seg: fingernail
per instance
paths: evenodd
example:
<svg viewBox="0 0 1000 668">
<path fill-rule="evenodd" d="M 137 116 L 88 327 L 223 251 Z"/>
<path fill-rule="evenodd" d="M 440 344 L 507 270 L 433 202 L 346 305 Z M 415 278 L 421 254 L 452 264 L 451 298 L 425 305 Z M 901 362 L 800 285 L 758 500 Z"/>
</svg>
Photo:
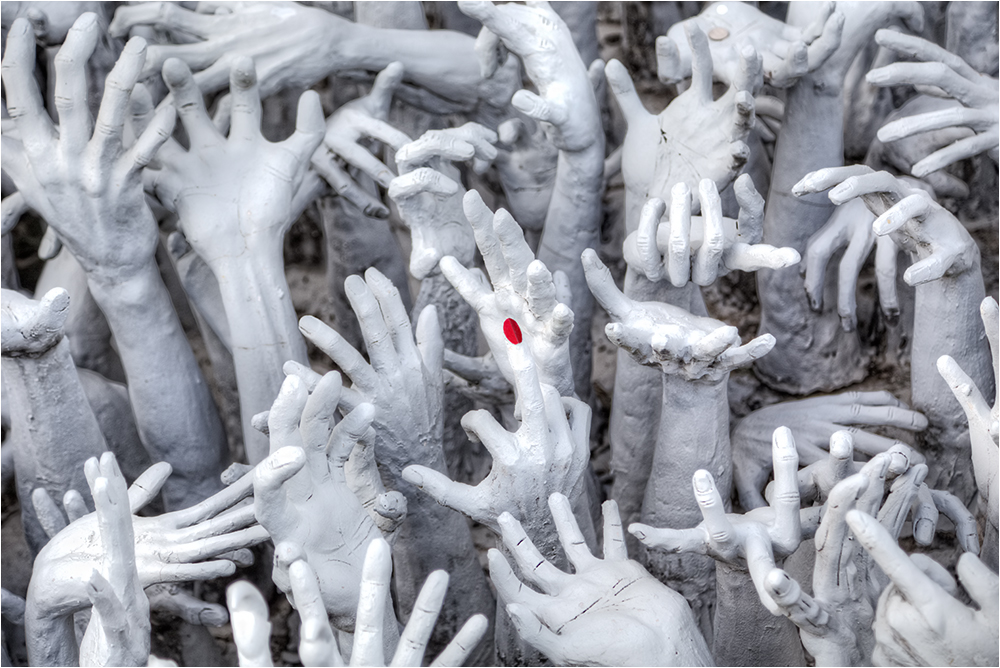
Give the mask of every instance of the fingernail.
<svg viewBox="0 0 1000 668">
<path fill-rule="evenodd" d="M 514 319 L 509 318 L 504 321 L 503 327 L 504 333 L 506 337 L 512 344 L 517 345 L 521 343 L 523 339 L 521 331 L 517 323 Z"/>
<path fill-rule="evenodd" d="M 867 72 L 866 79 L 870 84 L 878 84 L 883 83 L 888 80 L 888 72 L 881 68 Z"/>
<path fill-rule="evenodd" d="M 315 330 L 315 318 L 312 316 L 305 316 L 299 320 L 299 329 L 305 334 L 312 334 Z"/>
<path fill-rule="evenodd" d="M 931 521 L 927 519 L 921 519 L 917 521 L 914 533 L 915 538 L 922 544 L 929 544 L 933 539 L 933 533 L 934 527 Z"/>
<path fill-rule="evenodd" d="M 694 481 L 695 491 L 703 493 L 708 492 L 711 488 L 712 484 L 712 480 L 710 475 L 707 471 L 699 470 L 694 475 Z"/>
</svg>

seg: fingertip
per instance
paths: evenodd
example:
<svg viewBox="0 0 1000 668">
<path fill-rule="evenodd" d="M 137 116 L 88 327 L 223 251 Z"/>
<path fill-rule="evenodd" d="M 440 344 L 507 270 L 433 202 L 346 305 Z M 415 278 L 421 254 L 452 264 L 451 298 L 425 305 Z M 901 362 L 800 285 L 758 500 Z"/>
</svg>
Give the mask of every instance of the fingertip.
<svg viewBox="0 0 1000 668">
<path fill-rule="evenodd" d="M 190 81 L 192 77 L 191 71 L 185 62 L 177 58 L 171 58 L 167 59 L 163 64 L 161 72 L 163 78 L 168 87 L 175 88 L 179 87 Z"/>
</svg>

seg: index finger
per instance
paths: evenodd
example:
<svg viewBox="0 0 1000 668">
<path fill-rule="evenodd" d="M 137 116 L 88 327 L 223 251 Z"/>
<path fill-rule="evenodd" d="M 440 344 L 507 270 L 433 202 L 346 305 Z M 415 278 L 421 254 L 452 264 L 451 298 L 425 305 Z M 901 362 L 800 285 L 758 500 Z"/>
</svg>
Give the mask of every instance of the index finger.
<svg viewBox="0 0 1000 668">
<path fill-rule="evenodd" d="M 633 308 L 633 302 L 618 289 L 608 269 L 600 260 L 596 252 L 589 248 L 584 250 L 581 257 L 588 285 L 595 298 L 608 313 L 613 321 L 622 322 Z"/>
</svg>

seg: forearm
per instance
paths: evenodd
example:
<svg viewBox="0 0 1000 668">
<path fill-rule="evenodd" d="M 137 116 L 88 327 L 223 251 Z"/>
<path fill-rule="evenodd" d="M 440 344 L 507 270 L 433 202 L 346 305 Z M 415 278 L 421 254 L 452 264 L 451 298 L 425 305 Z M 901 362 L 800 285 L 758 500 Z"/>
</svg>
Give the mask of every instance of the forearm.
<svg viewBox="0 0 1000 668">
<path fill-rule="evenodd" d="M 26 598 L 25 621 L 25 634 L 29 664 L 33 666 L 79 666 L 79 656 L 72 612 L 56 616 L 50 616 L 40 610 L 33 588 L 29 586 L 29 590 Z"/>
<path fill-rule="evenodd" d="M 42 487 L 58 505 L 67 491 L 76 490 L 89 500 L 89 488 L 84 472 L 84 462 L 91 457 L 99 457 L 107 448 L 98 423 L 88 401 L 71 356 L 69 341 L 64 338 L 53 348 L 37 356 L 3 357 L 2 364 L 4 381 L 7 388 L 6 398 L 11 402 L 12 432 L 16 437 L 18 446 L 14 452 L 19 496 L 26 501 L 21 503 L 22 519 L 29 545 L 36 553 L 48 539 L 38 522 L 33 505 L 29 500 L 34 489 Z"/>
<path fill-rule="evenodd" d="M 603 133 L 599 127 L 594 129 L 598 137 L 592 145 L 581 151 L 574 152 L 562 150 L 559 154 L 556 179 L 536 257 L 552 272 L 560 270 L 566 274 L 572 291 L 572 307 L 575 317 L 570 346 L 576 391 L 581 398 L 589 397 L 591 362 L 591 324 L 594 306 L 593 297 L 587 285 L 580 257 L 584 249 L 600 247 L 600 228 L 603 216 L 603 187 L 604 146 Z"/>
<path fill-rule="evenodd" d="M 170 462 L 174 472 L 163 489 L 167 509 L 186 507 L 206 498 L 221 488 L 220 476 L 225 456 L 225 438 L 220 418 L 155 264 L 151 260 L 133 275 L 116 280 L 90 275 L 89 284 L 95 299 L 107 317 L 125 369 L 130 400 L 140 435 L 153 460 Z"/>
<path fill-rule="evenodd" d="M 214 263 L 213 270 L 218 280 L 229 328 L 240 403 L 244 442 L 248 461 L 252 466 L 263 460 L 269 452 L 268 438 L 252 427 L 251 420 L 254 415 L 270 409 L 284 379 L 283 364 L 290 359 L 308 365 L 305 343 L 297 326 L 297 319 L 285 278 L 279 245 L 277 253 L 267 257 L 257 256 L 253 261 L 237 259 Z"/>
</svg>

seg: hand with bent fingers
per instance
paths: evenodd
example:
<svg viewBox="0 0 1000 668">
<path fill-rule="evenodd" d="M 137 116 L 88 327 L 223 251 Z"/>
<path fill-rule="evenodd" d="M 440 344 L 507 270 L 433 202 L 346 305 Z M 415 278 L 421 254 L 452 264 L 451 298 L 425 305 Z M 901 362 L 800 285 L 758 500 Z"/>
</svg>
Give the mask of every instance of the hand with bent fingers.
<svg viewBox="0 0 1000 668">
<path fill-rule="evenodd" d="M 234 560 L 244 560 L 240 550 L 269 539 L 267 532 L 255 523 L 253 506 L 239 503 L 253 492 L 252 477 L 248 475 L 200 503 L 185 509 L 150 517 L 135 514 L 157 496 L 171 471 L 169 464 L 159 463 L 147 470 L 130 487 L 128 497 L 131 511 L 138 579 L 142 587 L 160 583 L 206 580 L 231 575 L 235 569 Z M 95 513 L 87 514 L 78 493 L 71 502 L 73 521 L 49 541 L 36 558 L 32 580 L 29 585 L 27 627 L 28 637 L 38 639 L 29 649 L 32 664 L 40 665 L 67 664 L 66 656 L 51 656 L 52 652 L 65 651 L 45 638 L 65 617 L 90 605 L 89 582 L 93 570 L 100 567 L 106 551 L 99 519 Z"/>
<path fill-rule="evenodd" d="M 616 60 L 610 61 L 605 69 L 607 79 L 629 127 L 622 148 L 622 173 L 626 188 L 626 230 L 631 233 L 639 222 L 639 209 L 650 198 L 657 197 L 666 201 L 674 186 L 681 183 L 692 185 L 706 179 L 712 180 L 720 190 L 727 187 L 749 158 L 749 149 L 744 141 L 754 124 L 754 92 L 760 87 L 761 65 L 755 49 L 748 46 L 742 49 L 739 75 L 725 94 L 715 101 L 712 82 L 713 62 L 707 38 L 698 26 L 689 26 L 686 36 L 695 54 L 691 87 L 676 98 L 658 114 L 650 114 L 644 107 L 624 66 Z M 701 202 L 696 195 L 692 210 L 698 211 Z"/>
<path fill-rule="evenodd" d="M 794 85 L 800 77 L 820 67 L 839 46 L 844 23 L 843 12 L 834 12 L 834 3 L 828 2 L 812 24 L 804 28 L 793 26 L 768 16 L 755 7 L 741 2 L 718 2 L 708 5 L 698 16 L 674 24 L 667 34 L 656 38 L 657 76 L 662 83 L 678 83 L 691 76 L 697 69 L 697 51 L 690 46 L 685 34 L 689 26 L 695 26 L 709 36 L 715 79 L 730 84 L 739 79 L 741 50 L 749 45 L 761 54 L 764 80 L 775 88 L 787 88 Z"/>
<path fill-rule="evenodd" d="M 937 369 L 948 384 L 965 413 L 969 426 L 971 441 L 973 466 L 981 503 L 985 505 L 987 529 L 984 539 L 984 558 L 988 565 L 997 565 L 996 540 L 1000 518 L 999 502 L 1000 456 L 997 451 L 1000 437 L 1000 382 L 991 408 L 980 389 L 951 356 L 945 355 L 937 360 Z M 988 296 L 980 305 L 980 311 L 992 354 L 994 378 L 1000 378 L 1000 316 L 996 300 Z"/>
<path fill-rule="evenodd" d="M 140 583 L 136 565 L 135 545 L 128 490 L 113 454 L 105 453 L 99 460 L 92 458 L 86 462 L 85 469 L 95 505 L 100 538 L 105 550 L 101 564 L 92 571 L 87 586 L 87 592 L 94 610 L 80 644 L 80 665 L 144 665 L 149 657 L 150 637 L 149 602 Z"/>
<path fill-rule="evenodd" d="M 708 317 L 696 316 L 678 307 L 658 302 L 636 302 L 621 293 L 607 269 L 592 249 L 583 253 L 583 262 L 590 288 L 598 302 L 607 310 L 612 321 L 606 328 L 607 337 L 640 364 L 659 367 L 663 373 L 691 380 L 719 381 L 732 370 L 743 366 L 764 355 L 773 347 L 774 338 L 767 333 L 742 346 L 737 329 Z"/>
<path fill-rule="evenodd" d="M 359 631 L 355 634 L 350 666 L 385 666 L 383 636 L 386 629 L 386 611 L 392 612 L 389 594 L 392 563 L 388 544 L 378 538 L 367 547 L 361 579 L 361 593 L 356 615 Z M 315 572 L 305 560 L 292 562 L 289 571 L 290 581 L 301 623 L 299 657 L 304 666 L 344 666 L 344 661 L 329 623 Z M 271 666 L 269 642 L 270 628 L 268 607 L 259 590 L 248 582 L 242 581 L 231 584 L 227 591 L 227 602 L 234 620 L 233 629 L 241 666 Z M 425 582 L 406 626 L 399 637 L 390 666 L 412 666 L 421 665 L 428 641 L 442 606 L 449 579 L 447 572 L 438 571 L 431 574 Z M 436 666 L 461 666 L 481 638 L 487 627 L 486 619 L 478 615 L 470 618 L 431 665 Z"/>
<path fill-rule="evenodd" d="M 476 191 L 469 191 L 464 198 L 465 217 L 470 223 L 489 275 L 489 284 L 478 269 L 468 269 L 456 258 L 446 257 L 441 260 L 442 273 L 459 293 L 479 314 L 480 328 L 504 377 L 513 385 L 516 375 L 507 354 L 506 320 L 514 320 L 537 367 L 540 382 L 554 387 L 563 396 L 574 396 L 575 391 L 569 343 L 574 319 L 568 285 L 564 275 L 558 272 L 554 276 L 541 261 L 537 260 L 528 245 L 518 224 L 506 210 L 500 208 L 493 214 Z"/>
<path fill-rule="evenodd" d="M 626 237 L 623 250 L 628 267 L 652 283 L 668 279 L 675 288 L 684 287 L 690 281 L 702 286 L 710 285 L 720 276 L 733 270 L 754 271 L 763 268 L 778 269 L 795 264 L 801 259 L 798 252 L 790 248 L 776 248 L 762 243 L 764 200 L 755 189 L 749 175 L 741 175 L 734 184 L 735 195 L 740 207 L 739 218 L 735 220 L 723 217 L 719 194 L 714 182 L 705 178 L 699 185 L 702 216 L 691 216 L 691 194 L 686 184 L 680 182 L 672 188 L 669 221 L 660 223 L 667 206 L 660 199 L 651 199 L 642 209 L 638 229 Z"/>
<path fill-rule="evenodd" d="M 523 345 L 507 343 L 507 353 L 514 375 L 515 391 L 520 409 L 520 426 L 516 432 L 510 434 L 485 410 L 472 411 L 464 416 L 462 424 L 470 435 L 483 443 L 493 458 L 493 465 L 485 480 L 475 486 L 455 482 L 442 473 L 423 466 L 409 466 L 402 476 L 442 504 L 462 513 L 500 533 L 499 517 L 506 511 L 523 523 L 544 554 L 551 559 L 557 554 L 556 537 L 545 519 L 543 500 L 556 491 L 571 499 L 577 517 L 589 518 L 589 503 L 585 482 L 589 458 L 589 433 L 591 413 L 589 407 L 576 399 L 561 397 L 552 386 L 540 384 L 537 369 L 528 349 Z M 586 536 L 593 542 L 594 530 L 585 523 Z"/>
<path fill-rule="evenodd" d="M 775 492 L 769 506 L 754 509 L 742 515 L 726 513 L 724 504 L 711 474 L 704 470 L 697 470 L 692 479 L 693 490 L 704 520 L 697 527 L 686 529 L 655 528 L 639 523 L 630 524 L 629 531 L 647 547 L 672 553 L 692 553 L 709 555 L 719 562 L 750 574 L 762 603 L 776 615 L 778 611 L 764 591 L 764 579 L 776 563 L 796 550 L 802 538 L 797 478 L 798 456 L 791 430 L 782 426 L 774 431 L 772 448 L 775 474 Z"/>
<path fill-rule="evenodd" d="M 394 93 L 403 76 L 403 65 L 395 61 L 377 75 L 369 93 L 365 96 L 348 102 L 337 109 L 327 120 L 323 142 L 311 158 L 312 167 L 324 178 L 338 195 L 344 197 L 367 215 L 382 218 L 388 217 L 390 211 L 379 199 L 353 180 L 344 168 L 338 163 L 337 158 L 366 174 L 387 189 L 394 175 L 392 170 L 360 143 L 365 138 L 374 139 L 398 150 L 411 140 L 407 135 L 386 122 Z"/>
<path fill-rule="evenodd" d="M 731 437 L 734 467 L 734 483 L 739 495 L 741 505 L 747 510 L 765 505 L 762 491 L 771 471 L 770 443 L 773 430 L 783 425 L 795 426 L 796 445 L 802 465 L 810 465 L 825 460 L 832 435 L 839 430 L 845 429 L 852 435 L 853 448 L 870 457 L 890 449 L 898 441 L 856 428 L 848 428 L 848 425 L 888 426 L 913 431 L 922 431 L 928 426 L 924 415 L 910 409 L 889 393 L 884 392 L 850 392 L 770 405 L 753 412 L 740 420 L 733 429 Z"/>
<path fill-rule="evenodd" d="M 508 207 L 524 229 L 537 233 L 543 229 L 556 180 L 559 151 L 547 138 L 540 124 L 521 118 L 512 118 L 501 122 L 497 129 L 499 150 L 495 163 Z"/>
<path fill-rule="evenodd" d="M 593 665 L 699 666 L 713 664 L 711 655 L 684 598 L 655 579 L 640 564 L 628 558 L 616 502 L 604 502 L 603 559 L 595 557 L 585 543 L 566 496 L 554 492 L 548 501 L 559 539 L 574 572 L 561 571 L 541 554 L 515 517 L 505 513 L 499 518 L 504 544 L 520 569 L 522 579 L 515 575 L 506 557 L 496 548 L 489 551 L 490 576 L 520 636 L 558 665 L 580 666 Z M 525 586 L 525 582 L 537 588 L 540 592 Z"/>
<path fill-rule="evenodd" d="M 858 510 L 847 513 L 846 521 L 857 539 L 890 580 L 878 601 L 873 628 L 876 644 L 872 658 L 876 665 L 992 665 L 1000 659 L 996 631 L 1000 614 L 997 601 L 1000 595 L 997 574 L 971 554 L 964 554 L 958 559 L 957 572 L 963 587 L 978 609 L 968 606 L 957 598 L 958 589 L 953 578 L 941 565 L 922 554 L 907 555 L 897 544 L 892 535 L 872 517 Z"/>
<path fill-rule="evenodd" d="M 496 133 L 476 123 L 468 123 L 460 127 L 429 131 L 416 140 L 408 143 L 398 150 L 395 161 L 401 175 L 391 180 L 388 195 L 396 204 L 404 223 L 410 229 L 412 245 L 409 272 L 415 278 L 421 281 L 436 270 L 442 257 L 451 255 L 464 265 L 471 264 L 475 250 L 475 240 L 462 209 L 462 200 L 465 191 L 461 184 L 461 175 L 452 162 L 472 161 L 477 170 L 485 169 L 496 155 Z"/>
<path fill-rule="evenodd" d="M 311 393 L 298 375 L 287 376 L 268 416 L 271 455 L 254 470 L 254 498 L 255 516 L 277 545 L 293 544 L 318 575 L 324 603 L 334 625 L 347 632 L 353 632 L 359 582 L 365 546 L 381 535 L 377 526 L 347 484 L 345 465 L 353 450 L 364 438 L 374 416 L 374 408 L 368 403 L 360 403 L 338 424 L 334 426 L 337 407 L 341 400 L 340 374 L 330 372 L 320 380 Z M 287 564 L 296 559 L 276 551 L 272 578 L 281 591 L 290 592 Z"/>
<path fill-rule="evenodd" d="M 960 102 L 962 106 L 916 115 L 891 122 L 879 129 L 878 138 L 884 142 L 891 142 L 927 131 L 956 127 L 970 128 L 974 133 L 932 153 L 913 165 L 911 172 L 914 176 L 922 177 L 961 160 L 986 152 L 996 164 L 998 157 L 998 144 L 1000 140 L 1000 96 L 997 79 L 978 72 L 959 57 L 924 39 L 890 30 L 879 30 L 875 35 L 876 41 L 882 46 L 905 56 L 914 57 L 923 62 L 897 62 L 871 71 L 865 76 L 868 82 L 876 86 L 920 85 L 933 86 Z"/>
</svg>

